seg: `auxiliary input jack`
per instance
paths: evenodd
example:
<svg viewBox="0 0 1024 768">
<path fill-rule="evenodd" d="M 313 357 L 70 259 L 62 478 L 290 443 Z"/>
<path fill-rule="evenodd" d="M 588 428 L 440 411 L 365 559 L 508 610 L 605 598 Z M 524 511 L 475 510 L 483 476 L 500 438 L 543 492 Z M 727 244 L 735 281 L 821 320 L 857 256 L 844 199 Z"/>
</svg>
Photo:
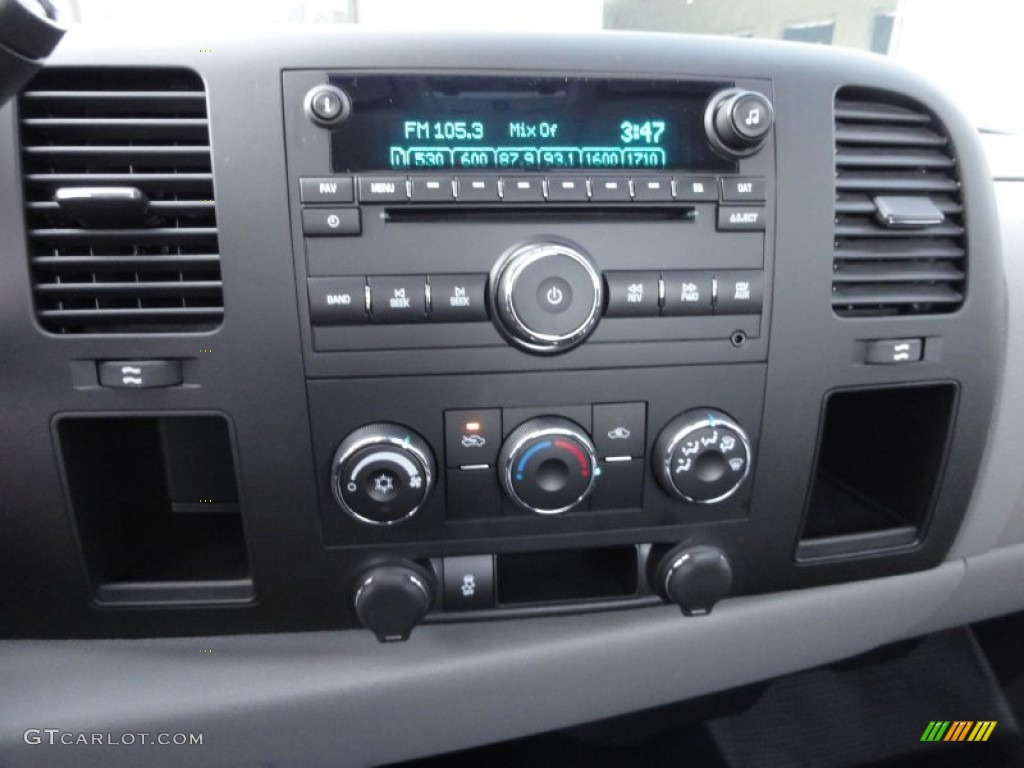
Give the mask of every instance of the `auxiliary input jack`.
<svg viewBox="0 0 1024 768">
<path fill-rule="evenodd" d="M 742 331 L 735 331 L 730 337 L 730 341 L 733 346 L 739 348 L 745 345 L 747 338 L 746 334 Z"/>
</svg>

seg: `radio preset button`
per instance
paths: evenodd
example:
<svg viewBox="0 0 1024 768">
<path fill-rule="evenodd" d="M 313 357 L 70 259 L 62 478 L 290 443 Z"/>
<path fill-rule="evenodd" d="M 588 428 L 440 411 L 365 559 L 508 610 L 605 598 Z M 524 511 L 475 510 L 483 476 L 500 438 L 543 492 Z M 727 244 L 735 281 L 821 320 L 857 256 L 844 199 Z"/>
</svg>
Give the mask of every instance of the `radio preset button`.
<svg viewBox="0 0 1024 768">
<path fill-rule="evenodd" d="M 599 202 L 616 202 L 629 201 L 631 197 L 628 178 L 624 177 L 591 177 L 591 199 Z"/>
<path fill-rule="evenodd" d="M 517 177 L 506 177 L 502 178 L 503 200 L 507 202 L 543 202 L 545 198 L 541 177 L 533 177 L 519 176 Z"/>
<path fill-rule="evenodd" d="M 765 231 L 765 209 L 761 207 L 752 207 L 722 205 L 718 207 L 717 227 L 719 231 Z"/>
<path fill-rule="evenodd" d="M 668 202 L 673 199 L 671 179 L 667 178 L 644 178 L 634 179 L 634 200 L 641 202 Z"/>
<path fill-rule="evenodd" d="M 680 177 L 675 180 L 675 196 L 677 200 L 688 202 L 718 201 L 718 185 L 716 177 Z"/>
<path fill-rule="evenodd" d="M 605 315 L 609 317 L 656 317 L 659 313 L 659 288 L 660 272 L 608 272 L 604 274 L 608 292 L 608 299 Z"/>
<path fill-rule="evenodd" d="M 422 322 L 426 320 L 426 277 L 422 274 L 397 277 L 369 277 L 371 301 L 370 314 L 373 323 L 407 323 Z"/>
<path fill-rule="evenodd" d="M 431 297 L 430 320 L 437 322 L 479 321 L 487 319 L 486 300 L 486 286 L 487 276 L 483 274 L 467 274 L 463 275 L 430 275 L 429 280 Z"/>
<path fill-rule="evenodd" d="M 569 177 L 559 176 L 557 177 L 549 177 L 547 181 L 548 187 L 548 200 L 552 202 L 584 202 L 588 200 L 587 179 L 580 177 Z"/>
<path fill-rule="evenodd" d="M 354 203 L 354 185 L 352 177 L 327 177 L 325 178 L 300 178 L 300 198 L 302 203 Z"/>
<path fill-rule="evenodd" d="M 498 179 L 483 177 L 458 177 L 457 182 L 457 198 L 459 202 L 498 202 L 500 199 Z"/>
<path fill-rule="evenodd" d="M 361 222 L 359 208 L 352 208 L 307 208 L 302 210 L 302 224 L 303 234 L 307 236 L 348 236 L 361 234 Z"/>
<path fill-rule="evenodd" d="M 366 322 L 365 289 L 366 280 L 362 277 L 320 277 L 307 279 L 310 307 L 310 317 L 313 324 L 319 326 L 353 324 Z"/>
<path fill-rule="evenodd" d="M 675 316 L 680 315 L 712 315 L 713 276 L 712 272 L 684 271 L 664 272 L 664 297 L 663 314 Z"/>
<path fill-rule="evenodd" d="M 454 198 L 454 191 L 453 180 L 449 178 L 418 178 L 411 179 L 411 201 L 416 202 L 452 202 Z"/>
<path fill-rule="evenodd" d="M 759 314 L 762 309 L 764 293 L 764 276 L 762 271 L 729 271 L 716 273 L 717 285 L 717 294 L 715 306 L 715 314 Z"/>
<path fill-rule="evenodd" d="M 360 202 L 368 203 L 406 202 L 408 198 L 407 191 L 407 180 L 403 177 L 365 177 L 359 179 L 358 184 Z"/>
<path fill-rule="evenodd" d="M 762 179 L 738 178 L 722 178 L 722 200 L 729 202 L 742 202 L 746 201 L 757 202 L 763 202 L 766 197 L 766 182 Z"/>
</svg>

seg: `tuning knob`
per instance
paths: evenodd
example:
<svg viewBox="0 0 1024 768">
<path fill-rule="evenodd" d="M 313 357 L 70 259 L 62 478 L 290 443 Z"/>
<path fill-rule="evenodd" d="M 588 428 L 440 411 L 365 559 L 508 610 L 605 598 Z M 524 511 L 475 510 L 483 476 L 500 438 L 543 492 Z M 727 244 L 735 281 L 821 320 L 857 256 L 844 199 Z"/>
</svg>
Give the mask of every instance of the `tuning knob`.
<svg viewBox="0 0 1024 768">
<path fill-rule="evenodd" d="M 652 585 L 664 599 L 678 604 L 683 614 L 689 616 L 704 615 L 710 613 L 714 605 L 729 593 L 732 583 L 732 569 L 726 554 L 717 547 L 706 545 L 681 545 L 666 553 L 658 563 L 651 578 Z"/>
<path fill-rule="evenodd" d="M 653 470 L 662 488 L 672 495 L 689 502 L 709 504 L 724 500 L 737 491 L 750 472 L 751 452 L 749 439 L 743 429 L 726 414 L 712 409 L 698 409 L 683 413 L 668 423 L 656 440 L 653 458 Z"/>
<path fill-rule="evenodd" d="M 353 595 L 353 603 L 358 618 L 362 625 L 373 632 L 381 642 L 405 641 L 434 604 L 437 589 L 436 578 L 425 569 L 412 562 L 403 560 L 395 564 L 377 566 L 364 573 L 358 580 Z"/>
<path fill-rule="evenodd" d="M 398 424 L 376 423 L 362 427 L 345 438 L 336 450 L 332 466 L 332 490 L 337 501 L 346 512 L 360 522 L 376 525 L 392 525 L 412 517 L 419 510 L 431 491 L 434 481 L 434 463 L 432 451 L 424 439 L 412 431 Z"/>
<path fill-rule="evenodd" d="M 505 442 L 499 455 L 500 479 L 506 493 L 515 504 L 528 511 L 544 515 L 553 515 L 568 511 L 583 502 L 593 490 L 596 464 L 596 451 L 590 438 L 581 427 L 568 419 L 557 417 L 541 417 L 526 422 L 513 431 Z"/>
<path fill-rule="evenodd" d="M 580 248 L 563 243 L 541 242 L 524 245 L 512 250 L 499 261 L 492 275 L 492 300 L 499 329 L 515 344 L 530 351 L 541 353 L 563 352 L 582 342 L 596 328 L 603 303 L 603 282 L 596 266 Z"/>
<path fill-rule="evenodd" d="M 762 93 L 735 88 L 730 88 L 714 94 L 705 111 L 705 129 L 708 139 L 716 150 L 727 157 L 740 157 L 754 154 L 765 142 L 773 123 L 774 115 L 772 105 Z"/>
</svg>

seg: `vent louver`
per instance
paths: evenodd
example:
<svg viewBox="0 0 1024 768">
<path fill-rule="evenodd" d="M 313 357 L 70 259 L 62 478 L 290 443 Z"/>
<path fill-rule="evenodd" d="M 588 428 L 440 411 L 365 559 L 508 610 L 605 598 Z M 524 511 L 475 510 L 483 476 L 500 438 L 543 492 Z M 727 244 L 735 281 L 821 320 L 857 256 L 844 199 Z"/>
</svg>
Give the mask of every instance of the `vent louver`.
<svg viewBox="0 0 1024 768">
<path fill-rule="evenodd" d="M 60 333 L 153 333 L 206 331 L 219 326 L 224 312 L 205 89 L 200 76 L 188 70 L 150 69 L 49 68 L 37 75 L 20 98 L 19 106 L 27 230 L 37 314 L 44 329 Z"/>
<path fill-rule="evenodd" d="M 967 258 L 963 224 L 963 208 L 956 163 L 946 132 L 937 119 L 920 104 L 892 94 L 846 87 L 838 92 L 835 104 L 836 189 L 832 305 L 839 316 L 869 316 L 948 313 L 957 310 L 963 302 Z M 885 217 L 890 206 L 907 214 L 926 212 L 924 216 Z"/>
</svg>

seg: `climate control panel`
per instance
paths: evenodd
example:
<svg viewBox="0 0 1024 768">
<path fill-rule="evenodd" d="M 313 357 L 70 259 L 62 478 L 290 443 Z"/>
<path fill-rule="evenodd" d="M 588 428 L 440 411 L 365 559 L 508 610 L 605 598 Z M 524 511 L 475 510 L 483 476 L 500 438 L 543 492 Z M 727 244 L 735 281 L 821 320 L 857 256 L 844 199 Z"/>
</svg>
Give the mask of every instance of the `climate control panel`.
<svg viewBox="0 0 1024 768">
<path fill-rule="evenodd" d="M 445 413 L 446 445 L 438 447 L 446 465 L 448 521 L 515 518 L 525 515 L 552 517 L 572 512 L 641 508 L 645 476 L 654 476 L 661 491 L 677 504 L 715 505 L 738 492 L 751 470 L 752 444 L 745 430 L 729 414 L 710 408 L 691 409 L 674 417 L 657 431 L 647 467 L 647 402 L 545 408 L 457 410 Z M 435 450 L 409 426 L 381 422 L 363 426 L 343 438 L 332 458 L 331 487 L 336 504 L 356 522 L 369 526 L 390 526 L 412 519 L 428 499 L 435 486 Z"/>
</svg>

